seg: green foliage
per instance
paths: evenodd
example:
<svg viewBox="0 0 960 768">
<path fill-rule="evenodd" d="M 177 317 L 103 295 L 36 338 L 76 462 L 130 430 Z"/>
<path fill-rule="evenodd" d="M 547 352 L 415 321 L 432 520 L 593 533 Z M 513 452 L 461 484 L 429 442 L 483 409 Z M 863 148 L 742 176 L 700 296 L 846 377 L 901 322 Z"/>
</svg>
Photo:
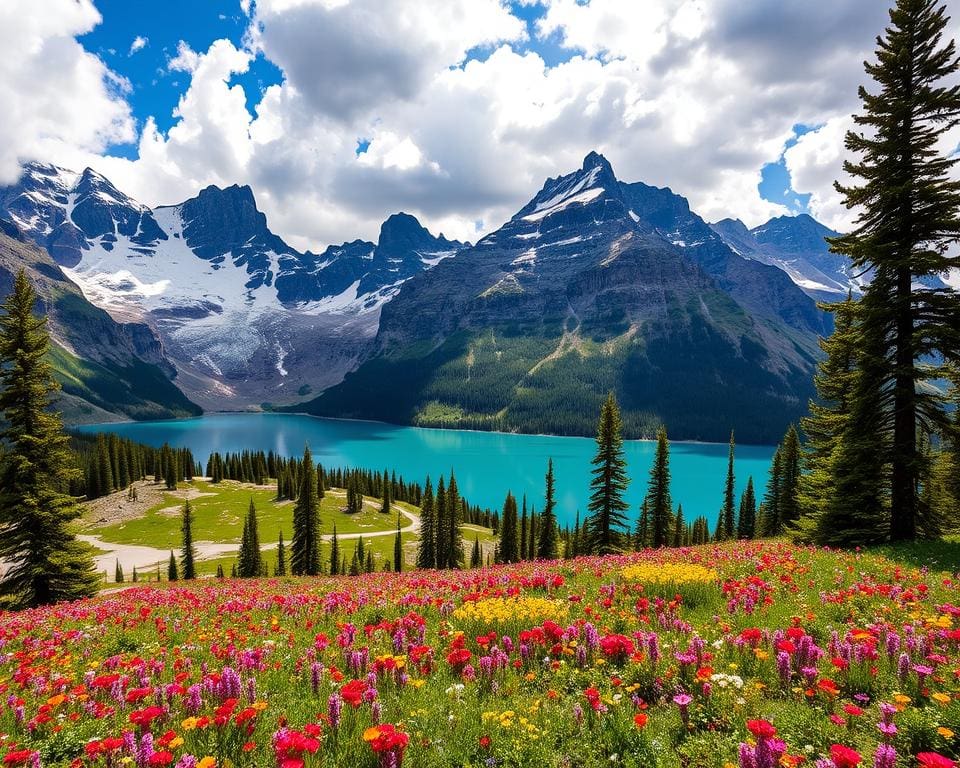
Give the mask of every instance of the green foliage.
<svg viewBox="0 0 960 768">
<path fill-rule="evenodd" d="M 417 555 L 417 568 L 428 569 L 436 567 L 436 555 L 435 544 L 436 538 L 435 508 L 432 484 L 428 476 L 425 483 L 421 507 L 421 521 L 420 540 Z"/>
<path fill-rule="evenodd" d="M 196 578 L 196 551 L 193 542 L 192 523 L 193 525 L 193 514 L 189 500 L 184 503 L 182 514 L 182 525 L 181 529 L 182 535 L 181 566 L 181 572 L 182 578 L 189 580 Z"/>
<path fill-rule="evenodd" d="M 670 526 L 672 515 L 672 504 L 670 490 L 669 457 L 669 445 L 666 431 L 662 426 L 657 435 L 657 449 L 653 465 L 650 471 L 647 498 L 649 505 L 651 532 L 651 543 L 654 548 L 667 546 L 671 543 Z"/>
<path fill-rule="evenodd" d="M 960 68 L 954 40 L 943 40 L 948 22 L 945 6 L 935 0 L 898 0 L 890 14 L 890 25 L 877 41 L 876 60 L 864 66 L 877 91 L 860 88 L 863 111 L 854 118 L 858 128 L 847 133 L 845 146 L 856 158 L 845 163 L 845 172 L 854 179 L 849 186 L 836 185 L 848 207 L 861 211 L 853 231 L 830 242 L 834 251 L 850 256 L 855 268 L 873 272 L 857 310 L 864 345 L 859 366 L 862 382 L 855 397 L 859 401 L 861 389 L 871 401 L 869 405 L 852 403 L 853 421 L 865 414 L 880 437 L 890 470 L 870 477 L 881 498 L 889 494 L 889 537 L 895 541 L 913 538 L 918 532 L 920 478 L 924 468 L 917 436 L 921 426 L 946 427 L 943 394 L 930 384 L 944 373 L 931 359 L 956 362 L 960 353 L 956 320 L 960 313 L 960 296 L 951 288 L 929 282 L 960 264 L 953 245 L 960 234 L 960 184 L 952 171 L 958 160 L 946 152 L 945 137 L 960 124 L 960 87 L 949 80 Z M 838 479 L 848 474 L 863 475 L 872 470 L 866 436 L 858 432 L 843 438 L 833 475 Z M 861 511 L 849 510 L 848 529 L 868 530 L 877 510 L 873 507 Z M 918 282 L 925 282 L 923 290 L 914 290 Z"/>
<path fill-rule="evenodd" d="M 723 503 L 719 516 L 716 540 L 720 541 L 731 538 L 736 537 L 735 522 L 735 490 L 734 457 L 735 444 L 733 431 L 731 431 L 729 445 L 728 464 Z"/>
<path fill-rule="evenodd" d="M 319 548 L 319 500 L 317 490 L 316 468 L 309 447 L 306 447 L 301 464 L 301 474 L 299 495 L 295 503 L 293 514 L 293 532 L 291 548 L 291 572 L 295 575 L 317 575 L 321 572 Z"/>
<path fill-rule="evenodd" d="M 520 561 L 520 543 L 518 525 L 518 513 L 516 500 L 512 493 L 508 491 L 501 514 L 501 523 L 497 553 L 497 563 L 513 563 Z"/>
<path fill-rule="evenodd" d="M 540 521 L 540 529 L 536 553 L 537 559 L 556 560 L 559 554 L 558 547 L 558 530 L 555 509 L 554 486 L 554 474 L 552 457 L 548 462 L 548 467 L 545 479 L 545 505 Z"/>
<path fill-rule="evenodd" d="M 601 410 L 596 438 L 597 452 L 592 462 L 591 494 L 588 508 L 590 515 L 586 522 L 589 551 L 595 554 L 605 554 L 618 551 L 622 548 L 622 539 L 627 520 L 625 513 L 628 507 L 624 497 L 629 481 L 623 449 L 622 424 L 618 405 L 614 393 L 610 392 Z"/>
<path fill-rule="evenodd" d="M 237 561 L 237 572 L 239 577 L 255 577 L 266 575 L 263 563 L 260 545 L 256 508 L 251 497 L 245 521 Z M 285 552 L 281 552 L 280 556 L 285 561 Z M 282 544 L 282 531 L 281 533 L 281 546 Z"/>
<path fill-rule="evenodd" d="M 0 559 L 9 564 L 0 582 L 0 604 L 9 607 L 35 606 L 88 596 L 96 591 L 99 581 L 88 547 L 75 539 L 70 525 L 83 514 L 78 501 L 67 493 L 71 482 L 79 477 L 58 415 L 49 410 L 57 389 L 47 357 L 49 342 L 45 317 L 34 316 L 35 294 L 22 269 L 17 276 L 13 291 L 3 304 L 0 319 L 0 408 L 2 428 L 0 440 L 7 448 L 0 453 Z"/>
</svg>

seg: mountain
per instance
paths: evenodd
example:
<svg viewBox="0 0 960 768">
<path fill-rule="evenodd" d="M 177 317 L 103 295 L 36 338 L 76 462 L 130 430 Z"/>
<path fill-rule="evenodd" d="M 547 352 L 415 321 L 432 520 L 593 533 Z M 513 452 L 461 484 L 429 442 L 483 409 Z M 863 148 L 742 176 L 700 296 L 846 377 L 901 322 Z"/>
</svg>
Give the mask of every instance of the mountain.
<svg viewBox="0 0 960 768">
<path fill-rule="evenodd" d="M 380 310 L 404 281 L 456 252 L 462 244 L 429 234 L 412 216 L 397 214 L 384 222 L 378 243 L 358 241 L 329 248 L 321 254 L 297 251 L 271 232 L 249 186 L 208 187 L 184 203 L 150 209 L 117 190 L 111 182 L 89 168 L 79 173 L 48 165 L 28 164 L 17 184 L 0 189 L 0 214 L 13 220 L 33 241 L 47 249 L 87 298 L 119 320 L 145 323 L 156 331 L 179 372 L 178 384 L 194 401 L 212 409 L 239 408 L 266 402 L 293 402 L 337 382 L 362 360 L 377 330 Z"/>
<path fill-rule="evenodd" d="M 161 343 L 147 325 L 136 323 L 117 323 L 104 311 L 92 305 L 45 251 L 34 244 L 11 222 L 0 218 L 0 298 L 10 294 L 17 270 L 24 268 L 38 294 L 41 311 L 48 315 L 48 327 L 51 337 L 51 359 L 57 380 L 63 385 L 58 405 L 69 423 L 111 421 L 120 418 L 145 419 L 167 418 L 199 415 L 200 409 L 179 391 L 172 380 L 176 371 L 165 355 Z"/>
<path fill-rule="evenodd" d="M 869 280 L 869 275 L 862 275 L 853 270 L 847 257 L 830 252 L 826 239 L 840 235 L 818 222 L 806 213 L 795 216 L 783 216 L 774 218 L 762 225 L 749 230 L 740 220 L 726 219 L 711 225 L 712 229 L 732 250 L 746 258 L 781 269 L 810 296 L 821 301 L 839 301 L 852 291 L 857 295 Z"/>
<path fill-rule="evenodd" d="M 380 325 L 368 359 L 340 383 L 298 409 L 321 415 L 353 416 L 421 424 L 592 435 L 600 402 L 610 389 L 617 392 L 629 436 L 648 436 L 664 421 L 675 439 L 725 440 L 733 426 L 742 442 L 772 442 L 804 412 L 811 393 L 817 334 L 825 331 L 825 317 L 782 270 L 738 255 L 672 191 L 618 181 L 606 158 L 591 152 L 577 171 L 548 181 L 534 198 L 498 230 L 405 282 L 381 312 Z"/>
</svg>

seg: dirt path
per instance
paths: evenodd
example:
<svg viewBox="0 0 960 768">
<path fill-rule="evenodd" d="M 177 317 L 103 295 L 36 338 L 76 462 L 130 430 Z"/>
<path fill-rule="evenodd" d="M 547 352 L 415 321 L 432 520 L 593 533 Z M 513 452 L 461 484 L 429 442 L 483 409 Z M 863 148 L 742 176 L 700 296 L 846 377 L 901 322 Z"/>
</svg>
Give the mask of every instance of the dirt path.
<svg viewBox="0 0 960 768">
<path fill-rule="evenodd" d="M 102 551 L 94 557 L 97 570 L 106 570 L 108 575 L 112 575 L 118 558 L 126 573 L 131 572 L 134 566 L 139 570 L 155 568 L 159 561 L 161 569 L 165 569 L 169 558 L 170 550 L 139 545 L 121 544 L 103 541 L 98 535 L 79 535 L 79 539 L 92 545 Z M 198 541 L 194 543 L 198 559 L 209 559 L 237 553 L 239 543 Z M 397 505 L 392 505 L 392 509 L 407 518 L 409 524 L 401 528 L 401 533 L 418 533 L 420 529 L 420 516 Z M 338 534 L 338 541 L 353 540 L 363 537 L 367 539 L 395 535 L 395 528 L 382 531 Z M 277 542 L 261 545 L 262 552 L 276 549 Z M 379 505 L 371 501 L 364 500 L 364 504 L 374 509 L 379 509 Z M 321 541 L 330 541 L 333 535 L 325 534 L 321 536 Z"/>
</svg>

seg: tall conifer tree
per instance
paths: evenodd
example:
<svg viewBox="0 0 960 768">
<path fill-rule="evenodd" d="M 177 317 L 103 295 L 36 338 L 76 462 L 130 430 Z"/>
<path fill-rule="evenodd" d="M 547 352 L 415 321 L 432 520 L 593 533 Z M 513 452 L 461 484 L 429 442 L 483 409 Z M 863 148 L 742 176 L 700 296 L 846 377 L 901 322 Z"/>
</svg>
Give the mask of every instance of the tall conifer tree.
<svg viewBox="0 0 960 768">
<path fill-rule="evenodd" d="M 294 575 L 317 575 L 321 572 L 319 546 L 319 499 L 317 495 L 316 469 L 310 449 L 306 446 L 301 464 L 299 492 L 293 511 L 293 531 L 291 547 L 291 570 Z"/>
<path fill-rule="evenodd" d="M 592 462 L 591 494 L 588 509 L 590 513 L 585 523 L 589 550 L 593 554 L 606 554 L 621 550 L 623 531 L 627 522 L 626 511 L 629 507 L 624 497 L 629 483 L 622 443 L 622 422 L 618 405 L 612 391 L 602 406 L 596 440 L 597 450 Z"/>
<path fill-rule="evenodd" d="M 0 320 L 0 439 L 5 447 L 0 452 L 0 559 L 8 564 L 0 583 L 0 607 L 29 607 L 90 596 L 100 587 L 89 547 L 76 540 L 70 526 L 83 514 L 78 500 L 63 491 L 79 477 L 58 415 L 50 410 L 57 388 L 48 359 L 49 340 L 45 318 L 34 315 L 36 296 L 23 270 L 16 275 L 12 292 L 3 303 Z"/>
<path fill-rule="evenodd" d="M 196 550 L 193 541 L 192 527 L 193 519 L 192 509 L 188 499 L 184 505 L 182 512 L 181 530 L 182 536 L 181 563 L 181 575 L 183 579 L 191 580 L 196 578 Z"/>
<path fill-rule="evenodd" d="M 731 431 L 728 455 L 728 464 L 725 484 L 723 504 L 720 515 L 720 521 L 717 531 L 717 540 L 723 540 L 735 537 L 736 533 L 735 526 L 735 489 L 734 458 L 735 444 L 733 431 Z"/>
<path fill-rule="evenodd" d="M 539 535 L 536 555 L 538 559 L 554 560 L 559 557 L 558 544 L 558 527 L 555 509 L 555 484 L 552 457 L 548 462 L 547 473 L 545 477 L 545 503 L 544 510 L 539 522 Z"/>
<path fill-rule="evenodd" d="M 429 476 L 427 477 L 425 483 L 421 504 L 420 529 L 420 538 L 417 556 L 417 567 L 421 569 L 433 569 L 436 565 L 435 541 L 434 502 L 432 486 Z"/>
<path fill-rule="evenodd" d="M 672 514 L 672 504 L 670 490 L 669 455 L 669 445 L 665 428 L 661 426 L 657 433 L 657 447 L 654 463 L 651 469 L 647 496 L 649 504 L 652 528 L 652 547 L 657 548 L 668 546 L 671 541 L 671 533 L 670 526 Z"/>
<path fill-rule="evenodd" d="M 960 235 L 960 185 L 951 172 L 958 160 L 943 150 L 945 136 L 960 123 L 960 85 L 946 81 L 960 69 L 955 43 L 942 39 L 948 23 L 945 6 L 937 0 L 898 0 L 890 13 L 890 24 L 877 41 L 876 60 L 864 65 L 877 90 L 860 89 L 863 111 L 854 118 L 857 128 L 846 133 L 846 148 L 856 157 L 843 165 L 852 182 L 848 185 L 836 184 L 847 206 L 860 210 L 854 231 L 830 241 L 833 251 L 849 256 L 855 268 L 874 272 L 859 305 L 863 335 L 879 343 L 863 373 L 875 378 L 868 391 L 880 393 L 880 430 L 888 434 L 890 475 L 887 481 L 890 495 L 890 538 L 895 541 L 913 538 L 917 532 L 918 492 L 923 460 L 916 438 L 920 424 L 944 424 L 943 401 L 935 388 L 923 385 L 942 374 L 926 361 L 938 355 L 955 362 L 960 354 L 956 331 L 960 300 L 955 290 L 926 283 L 921 291 L 913 286 L 960 265 L 954 245 Z"/>
</svg>

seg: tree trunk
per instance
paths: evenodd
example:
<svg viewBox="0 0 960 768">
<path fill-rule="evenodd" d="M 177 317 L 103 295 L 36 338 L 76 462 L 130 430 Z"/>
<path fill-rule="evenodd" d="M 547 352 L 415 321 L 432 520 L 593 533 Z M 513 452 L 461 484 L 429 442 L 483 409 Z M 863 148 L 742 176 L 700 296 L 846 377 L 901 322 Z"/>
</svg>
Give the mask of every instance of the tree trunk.
<svg viewBox="0 0 960 768">
<path fill-rule="evenodd" d="M 890 537 L 893 542 L 914 539 L 916 532 L 917 441 L 916 436 L 916 397 L 914 377 L 913 325 L 911 308 L 912 282 L 910 269 L 902 266 L 897 273 L 896 366 L 894 392 L 894 426 L 891 489 L 891 524 Z"/>
</svg>

